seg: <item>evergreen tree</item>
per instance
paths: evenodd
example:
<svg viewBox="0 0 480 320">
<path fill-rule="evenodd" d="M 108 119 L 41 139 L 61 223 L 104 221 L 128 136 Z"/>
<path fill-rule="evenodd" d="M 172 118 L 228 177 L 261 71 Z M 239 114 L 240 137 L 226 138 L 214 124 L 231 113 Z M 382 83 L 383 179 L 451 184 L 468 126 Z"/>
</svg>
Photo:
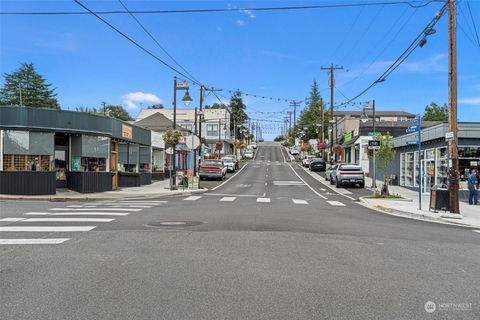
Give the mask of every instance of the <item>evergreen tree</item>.
<svg viewBox="0 0 480 320">
<path fill-rule="evenodd" d="M 236 129 L 236 136 L 239 137 L 240 135 L 240 129 L 237 125 L 237 128 L 234 128 L 234 121 L 238 125 L 244 124 L 248 120 L 248 116 L 245 111 L 246 110 L 246 106 L 243 102 L 240 91 L 235 91 L 231 97 L 229 106 L 231 111 L 230 132 L 234 132 Z"/>
<path fill-rule="evenodd" d="M 434 101 L 430 105 L 426 106 L 424 116 L 423 114 L 422 121 L 442 121 L 447 122 L 448 120 L 448 108 L 446 104 L 442 106 L 437 105 Z"/>
<path fill-rule="evenodd" d="M 94 108 L 82 107 L 76 108 L 76 111 L 81 112 L 97 115 L 103 115 L 115 118 L 120 120 L 127 121 L 132 121 L 134 120 L 130 115 L 127 110 L 125 110 L 122 106 L 116 105 L 107 105 L 106 107 L 105 105 L 105 110 L 102 108 L 97 109 L 93 107 Z"/>
<path fill-rule="evenodd" d="M 23 63 L 18 70 L 10 74 L 6 73 L 4 74 L 5 82 L 3 88 L 0 89 L 0 105 L 20 105 L 39 108 L 51 108 L 60 109 L 56 96 L 55 89 L 51 89 L 51 84 L 46 83 L 46 81 L 41 75 L 37 73 L 32 63 Z"/>
<path fill-rule="evenodd" d="M 308 100 L 308 104 L 301 114 L 299 118 L 297 126 L 301 132 L 306 127 L 306 135 L 302 140 L 307 141 L 310 139 L 319 139 L 319 130 L 321 130 L 318 125 L 321 120 L 321 114 L 320 107 L 322 102 L 320 94 L 316 80 L 314 80 L 310 91 L 310 95 Z M 326 135 L 328 131 L 328 113 L 325 109 L 325 104 L 323 104 L 324 118 L 323 131 L 324 129 L 324 137 L 328 137 Z"/>
</svg>

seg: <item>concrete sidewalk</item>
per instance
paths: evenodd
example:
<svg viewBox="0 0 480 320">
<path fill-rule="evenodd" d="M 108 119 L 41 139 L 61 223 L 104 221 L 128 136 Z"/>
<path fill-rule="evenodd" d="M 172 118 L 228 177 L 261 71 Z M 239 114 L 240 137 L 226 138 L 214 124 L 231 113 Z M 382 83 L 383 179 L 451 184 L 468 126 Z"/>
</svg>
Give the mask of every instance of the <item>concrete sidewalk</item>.
<svg viewBox="0 0 480 320">
<path fill-rule="evenodd" d="M 432 221 L 480 228 L 480 205 L 470 205 L 464 202 L 460 202 L 460 214 L 452 214 L 441 211 L 437 213 L 433 211 L 429 211 L 430 194 L 422 194 L 422 205 L 420 211 L 419 204 L 418 192 L 398 186 L 389 186 L 390 193 L 399 195 L 404 199 L 376 199 L 364 197 L 360 199 L 366 205 L 383 211 L 392 214 L 416 219 Z M 365 177 L 366 186 L 372 186 L 372 178 Z M 383 181 L 377 181 L 377 186 L 379 190 L 383 184 Z"/>
<path fill-rule="evenodd" d="M 10 195 L 6 195 L 0 194 L 0 200 L 34 200 L 57 201 L 70 201 L 93 200 L 118 199 L 129 198 L 149 198 L 174 195 L 195 193 L 208 191 L 208 189 L 189 189 L 169 190 L 170 182 L 169 180 L 155 182 L 149 185 L 145 185 L 138 187 L 124 188 L 114 191 L 110 191 L 98 193 L 80 193 L 66 189 L 59 189 L 55 195 L 36 195 L 32 196 Z"/>
</svg>

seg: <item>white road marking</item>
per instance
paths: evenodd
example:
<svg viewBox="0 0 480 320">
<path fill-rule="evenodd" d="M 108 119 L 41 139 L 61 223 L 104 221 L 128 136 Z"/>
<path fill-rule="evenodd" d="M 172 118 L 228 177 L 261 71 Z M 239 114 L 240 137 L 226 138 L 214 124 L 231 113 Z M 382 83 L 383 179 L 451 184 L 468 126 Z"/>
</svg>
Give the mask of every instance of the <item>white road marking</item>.
<svg viewBox="0 0 480 320">
<path fill-rule="evenodd" d="M 326 191 L 326 189 L 322 188 L 319 189 L 322 191 Z"/>
<path fill-rule="evenodd" d="M 93 212 L 28 212 L 24 214 L 27 215 L 40 215 L 61 216 L 79 215 L 84 215 L 91 216 L 89 215 L 98 216 L 126 216 L 130 214 L 126 212 L 95 212 L 91 211 Z"/>
<path fill-rule="evenodd" d="M 277 181 L 273 181 L 273 185 L 278 186 L 303 186 L 306 184 L 301 181 L 281 181 L 275 180 Z"/>
<path fill-rule="evenodd" d="M 143 209 L 131 209 L 113 208 L 96 208 L 93 210 L 98 211 L 140 211 Z M 67 208 L 69 209 L 63 208 L 52 208 L 48 210 L 57 211 L 80 211 L 91 210 L 93 209 L 81 208 Z"/>
<path fill-rule="evenodd" d="M 343 188 L 335 188 L 330 185 L 329 182 L 324 181 L 322 177 L 317 174 L 313 173 L 306 169 L 302 167 L 302 168 L 305 172 L 311 176 L 316 180 L 325 186 L 332 190 L 338 194 L 343 196 L 351 200 L 353 200 L 355 201 L 356 199 L 348 195 L 353 193 Z"/>
<path fill-rule="evenodd" d="M 0 239 L 0 245 L 12 245 L 31 244 L 59 244 L 64 242 L 70 240 L 70 238 L 42 238 L 40 239 Z"/>
<path fill-rule="evenodd" d="M 89 231 L 95 228 L 97 226 L 5 226 L 0 228 L 0 232 L 84 232 Z"/>
<path fill-rule="evenodd" d="M 219 200 L 222 202 L 232 202 L 237 198 L 235 197 L 224 197 Z"/>
<path fill-rule="evenodd" d="M 288 164 L 291 169 L 297 176 L 300 180 L 302 180 L 305 185 L 313 192 L 318 196 L 326 200 L 327 198 L 322 195 L 319 193 L 308 184 L 307 184 L 303 178 L 301 178 L 299 174 L 295 171 L 290 163 L 288 163 Z"/>
<path fill-rule="evenodd" d="M 213 191 L 219 188 L 225 184 L 230 181 L 239 174 L 242 170 L 248 166 L 248 163 L 246 163 L 243 167 L 238 170 L 238 172 L 233 175 L 228 179 L 219 185 L 211 189 Z"/>
<path fill-rule="evenodd" d="M 346 205 L 338 201 L 327 201 L 330 205 L 335 206 L 344 206 Z"/>
<path fill-rule="evenodd" d="M 206 193 L 203 195 L 214 196 L 227 196 L 244 197 L 258 197 L 261 195 L 257 195 L 239 194 L 232 194 L 214 193 Z"/>
<path fill-rule="evenodd" d="M 116 220 L 112 218 L 29 218 L 22 221 L 23 222 L 110 222 Z"/>
<path fill-rule="evenodd" d="M 2 218 L 4 219 L 0 219 L 0 222 L 12 222 L 21 221 L 25 219 L 26 218 Z"/>
<path fill-rule="evenodd" d="M 480 233 L 480 230 L 471 230 L 478 233 Z"/>
<path fill-rule="evenodd" d="M 270 203 L 271 201 L 271 199 L 269 198 L 257 198 L 256 202 L 265 203 Z"/>
<path fill-rule="evenodd" d="M 307 204 L 309 203 L 305 200 L 299 199 L 292 199 L 293 203 L 296 204 Z"/>
<path fill-rule="evenodd" d="M 115 208 L 150 208 L 153 206 L 140 205 L 142 206 L 127 205 L 129 206 L 121 205 L 113 205 L 110 207 Z"/>
<path fill-rule="evenodd" d="M 182 200 L 187 201 L 195 201 L 203 197 L 201 196 L 190 196 Z"/>
</svg>

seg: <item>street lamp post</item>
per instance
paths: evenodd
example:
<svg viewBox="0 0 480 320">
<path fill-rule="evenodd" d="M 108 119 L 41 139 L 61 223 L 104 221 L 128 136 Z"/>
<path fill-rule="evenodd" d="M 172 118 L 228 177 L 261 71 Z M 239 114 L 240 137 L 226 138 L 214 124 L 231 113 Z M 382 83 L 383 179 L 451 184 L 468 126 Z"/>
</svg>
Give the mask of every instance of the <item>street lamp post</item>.
<svg viewBox="0 0 480 320">
<path fill-rule="evenodd" d="M 366 114 L 366 110 L 372 109 L 373 113 L 373 139 L 375 139 L 376 135 L 376 116 L 375 111 L 376 113 L 375 104 L 375 100 L 373 100 L 371 105 L 367 105 L 363 107 L 364 110 L 362 115 L 359 119 L 364 123 L 368 122 L 368 117 Z M 372 188 L 376 188 L 376 151 L 377 150 L 373 149 L 373 175 Z"/>
<path fill-rule="evenodd" d="M 185 94 L 182 100 L 187 107 L 192 101 L 188 91 L 189 87 L 187 82 L 183 81 L 177 84 L 177 79 L 178 78 L 174 77 L 174 86 L 173 107 L 173 130 L 177 129 L 176 128 L 176 103 L 177 95 L 176 97 L 177 90 L 186 90 Z M 173 166 L 171 176 L 171 190 L 175 189 L 176 181 L 176 145 L 173 145 L 173 159 L 171 165 Z"/>
</svg>

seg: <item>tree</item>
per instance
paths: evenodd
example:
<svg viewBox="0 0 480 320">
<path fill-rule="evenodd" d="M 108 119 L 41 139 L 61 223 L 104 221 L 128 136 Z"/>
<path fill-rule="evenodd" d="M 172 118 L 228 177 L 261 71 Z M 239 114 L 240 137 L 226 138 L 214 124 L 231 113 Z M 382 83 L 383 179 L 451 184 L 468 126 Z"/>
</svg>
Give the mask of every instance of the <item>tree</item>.
<svg viewBox="0 0 480 320">
<path fill-rule="evenodd" d="M 448 106 L 445 104 L 442 106 L 437 105 L 434 101 L 430 105 L 426 106 L 424 116 L 423 114 L 422 121 L 440 121 L 447 122 L 448 120 Z"/>
<path fill-rule="evenodd" d="M 106 111 L 105 110 L 106 115 L 107 115 L 114 118 L 125 121 L 132 121 L 134 120 L 130 115 L 127 110 L 125 110 L 122 106 L 116 105 L 109 105 L 105 107 Z M 101 110 L 102 115 L 103 114 L 103 110 Z"/>
<path fill-rule="evenodd" d="M 296 127 L 302 130 L 306 127 L 306 134 L 303 139 L 307 141 L 310 139 L 315 139 L 319 137 L 319 133 L 321 129 L 318 125 L 320 124 L 321 120 L 321 105 L 324 112 L 324 122 L 322 127 L 324 131 L 324 136 L 325 138 L 328 131 L 328 114 L 325 110 L 325 106 L 322 102 L 320 94 L 316 80 L 314 80 L 311 87 L 309 101 L 307 106 L 300 116 Z"/>
<path fill-rule="evenodd" d="M 278 136 L 273 140 L 277 142 L 282 141 L 287 139 L 282 135 L 280 135 Z"/>
<path fill-rule="evenodd" d="M 231 113 L 230 132 L 236 131 L 235 136 L 240 137 L 240 128 L 237 126 L 236 128 L 234 127 L 235 123 L 238 125 L 244 124 L 248 120 L 248 116 L 245 111 L 247 106 L 243 102 L 242 95 L 241 97 L 241 92 L 237 90 L 233 94 L 230 100 L 230 104 L 229 105 Z"/>
<path fill-rule="evenodd" d="M 164 108 L 163 104 L 160 103 L 155 105 L 149 106 L 148 105 L 147 109 L 162 109 Z"/>
<path fill-rule="evenodd" d="M 223 104 L 217 103 L 216 102 L 211 105 L 207 105 L 206 104 L 205 109 L 225 109 L 226 107 L 226 105 L 222 103 Z"/>
<path fill-rule="evenodd" d="M 41 75 L 37 73 L 33 64 L 31 63 L 22 63 L 20 68 L 12 73 L 5 73 L 4 76 L 5 82 L 3 88 L 0 89 L 0 105 L 20 105 L 38 108 L 49 108 L 60 109 L 56 96 L 55 89 L 51 89 L 51 84 L 46 83 L 46 81 Z"/>
<path fill-rule="evenodd" d="M 389 196 L 388 181 L 388 169 L 389 165 L 394 158 L 395 152 L 393 148 L 393 144 L 391 140 L 391 136 L 387 131 L 387 134 L 380 136 L 380 149 L 376 151 L 375 156 L 377 165 L 379 169 L 383 174 L 384 178 L 384 183 L 382 187 L 381 194 Z"/>
<path fill-rule="evenodd" d="M 116 105 L 108 105 L 104 107 L 106 108 L 105 109 L 101 108 L 100 109 L 84 107 L 80 107 L 76 108 L 76 111 L 81 112 L 97 115 L 103 115 L 115 118 L 120 120 L 127 121 L 132 121 L 134 120 L 130 115 L 127 110 L 125 110 L 122 106 Z"/>
</svg>

